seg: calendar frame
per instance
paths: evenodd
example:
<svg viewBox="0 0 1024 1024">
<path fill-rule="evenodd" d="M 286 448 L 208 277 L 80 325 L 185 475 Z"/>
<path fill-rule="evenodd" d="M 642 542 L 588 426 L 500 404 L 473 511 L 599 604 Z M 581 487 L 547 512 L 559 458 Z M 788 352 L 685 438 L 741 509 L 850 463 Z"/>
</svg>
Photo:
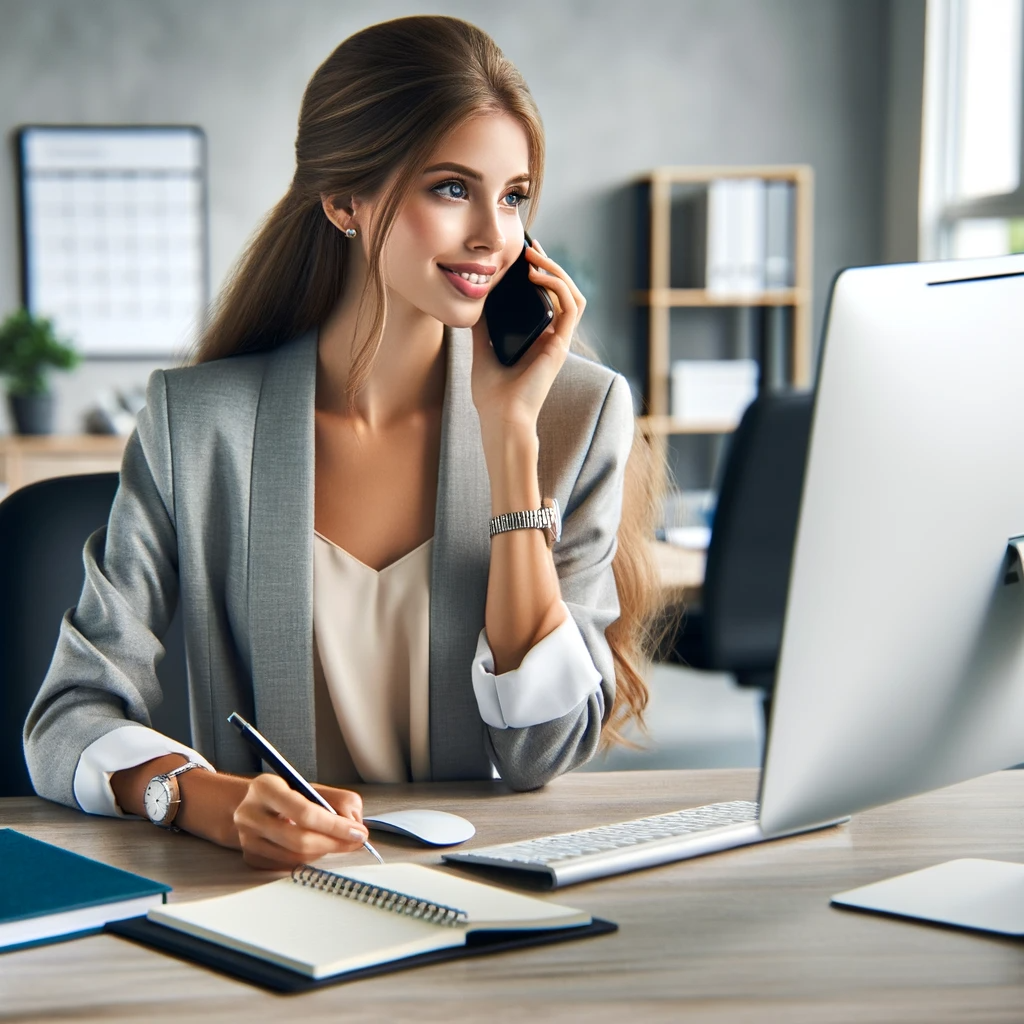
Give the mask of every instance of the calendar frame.
<svg viewBox="0 0 1024 1024">
<path fill-rule="evenodd" d="M 83 133 L 130 133 L 157 138 L 168 133 L 191 135 L 196 143 L 197 158 L 195 168 L 198 193 L 196 208 L 197 215 L 199 274 L 199 308 L 196 312 L 197 326 L 201 326 L 210 302 L 210 264 L 208 154 L 206 133 L 201 126 L 185 124 L 55 124 L 34 123 L 17 126 L 13 134 L 17 172 L 19 222 L 21 302 L 31 314 L 47 312 L 32 308 L 32 296 L 35 291 L 32 275 L 33 255 L 39 245 L 32 234 L 33 217 L 30 208 L 30 177 L 33 169 L 28 165 L 27 144 L 33 132 L 45 132 L 51 135 L 64 132 L 79 136 Z M 117 361 L 179 357 L 184 353 L 179 343 L 168 343 L 159 339 L 149 344 L 140 336 L 138 345 L 110 349 L 73 338 L 74 347 L 84 359 L 91 361 Z"/>
</svg>

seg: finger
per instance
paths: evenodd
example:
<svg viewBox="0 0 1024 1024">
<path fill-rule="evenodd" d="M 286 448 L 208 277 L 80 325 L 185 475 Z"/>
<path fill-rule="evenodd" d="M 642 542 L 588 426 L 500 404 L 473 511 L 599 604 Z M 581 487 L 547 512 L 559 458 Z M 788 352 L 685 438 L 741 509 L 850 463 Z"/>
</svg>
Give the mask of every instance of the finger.
<svg viewBox="0 0 1024 1024">
<path fill-rule="evenodd" d="M 578 310 L 573 295 L 565 281 L 557 277 L 544 275 L 536 268 L 531 268 L 530 275 L 533 283 L 548 290 L 557 302 L 557 321 L 552 325 L 555 334 L 567 341 L 576 322 Z"/>
<path fill-rule="evenodd" d="M 538 267 L 546 271 L 552 275 L 567 281 L 571 280 L 566 270 L 559 264 L 542 252 L 534 249 L 527 249 L 528 260 L 532 266 Z"/>
<path fill-rule="evenodd" d="M 565 277 L 568 277 L 567 272 L 557 263 L 539 249 L 533 249 L 527 248 L 527 258 L 531 265 L 538 266 L 552 274 Z"/>
<path fill-rule="evenodd" d="M 263 775 L 253 781 L 250 791 L 256 803 L 256 808 L 238 806 L 243 812 L 243 820 L 262 831 L 267 827 L 270 821 L 280 820 L 303 829 L 331 836 L 340 841 L 348 843 L 356 839 L 361 843 L 368 834 L 360 818 L 334 814 L 291 789 L 283 780 L 276 776 Z M 349 794 L 357 800 L 361 809 L 361 801 L 356 794 Z M 337 794 L 344 791 L 332 790 Z"/>
<path fill-rule="evenodd" d="M 361 796 L 355 792 L 328 786 L 315 785 L 314 788 L 334 807 L 338 814 L 352 819 L 361 822 L 363 805 Z"/>
<path fill-rule="evenodd" d="M 577 311 L 577 319 L 582 312 L 586 304 L 586 300 L 576 284 L 567 272 L 559 265 L 545 255 L 538 255 L 534 253 L 534 259 L 531 263 L 531 269 L 537 267 L 548 272 L 550 276 L 558 278 L 566 283 L 573 297 Z"/>
<path fill-rule="evenodd" d="M 364 826 L 349 819 L 329 814 L 327 823 L 331 828 L 308 827 L 271 812 L 267 811 L 242 822 L 239 832 L 268 839 L 284 849 L 298 852 L 307 857 L 316 857 L 328 852 L 349 851 L 358 849 L 368 837 L 368 832 Z"/>
<path fill-rule="evenodd" d="M 280 819 L 276 819 L 268 822 L 252 836 L 267 841 L 303 860 L 313 860 L 331 853 L 354 852 L 363 846 L 364 837 L 342 839 L 314 831 L 302 829 Z"/>
<path fill-rule="evenodd" d="M 271 820 L 283 822 L 284 826 L 331 837 L 338 842 L 360 844 L 367 838 L 368 832 L 362 822 L 347 816 L 332 813 L 296 794 L 298 798 L 277 811 L 277 817 L 272 812 L 269 816 Z"/>
</svg>

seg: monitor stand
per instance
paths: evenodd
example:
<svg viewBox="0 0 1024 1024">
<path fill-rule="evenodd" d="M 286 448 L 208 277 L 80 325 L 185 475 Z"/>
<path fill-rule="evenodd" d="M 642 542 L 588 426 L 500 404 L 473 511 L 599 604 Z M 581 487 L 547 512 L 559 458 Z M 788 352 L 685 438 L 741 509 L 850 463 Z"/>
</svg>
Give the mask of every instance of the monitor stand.
<svg viewBox="0 0 1024 1024">
<path fill-rule="evenodd" d="M 1024 936 L 1024 864 L 980 859 L 958 859 L 848 891 L 832 897 L 832 904 L 836 906 L 910 918 L 951 926 L 997 933 L 1010 936 Z"/>
<path fill-rule="evenodd" d="M 1024 534 L 1009 538 L 1004 566 L 1003 584 L 1008 585 L 1020 582 L 1024 573 Z"/>
</svg>

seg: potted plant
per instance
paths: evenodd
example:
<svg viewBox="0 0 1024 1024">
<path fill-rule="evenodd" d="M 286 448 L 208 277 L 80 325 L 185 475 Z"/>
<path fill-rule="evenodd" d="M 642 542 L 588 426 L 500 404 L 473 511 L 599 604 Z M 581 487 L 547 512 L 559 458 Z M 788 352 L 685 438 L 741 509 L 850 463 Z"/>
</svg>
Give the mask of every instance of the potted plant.
<svg viewBox="0 0 1024 1024">
<path fill-rule="evenodd" d="M 47 371 L 51 368 L 70 370 L 80 363 L 80 356 L 55 335 L 50 319 L 35 317 L 23 309 L 10 315 L 0 326 L 0 375 L 7 377 L 7 390 L 12 418 L 19 434 L 50 434 L 53 428 L 54 397 L 48 388 Z"/>
</svg>

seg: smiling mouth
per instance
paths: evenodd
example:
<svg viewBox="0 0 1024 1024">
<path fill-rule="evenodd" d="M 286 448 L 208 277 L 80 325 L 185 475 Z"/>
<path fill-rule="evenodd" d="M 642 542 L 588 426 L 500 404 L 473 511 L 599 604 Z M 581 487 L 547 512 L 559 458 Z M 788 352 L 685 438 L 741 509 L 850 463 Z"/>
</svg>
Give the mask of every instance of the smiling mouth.
<svg viewBox="0 0 1024 1024">
<path fill-rule="evenodd" d="M 485 296 L 488 290 L 492 275 L 484 275 L 472 273 L 458 272 L 440 265 L 439 268 L 460 293 L 471 298 L 479 298 Z"/>
</svg>

